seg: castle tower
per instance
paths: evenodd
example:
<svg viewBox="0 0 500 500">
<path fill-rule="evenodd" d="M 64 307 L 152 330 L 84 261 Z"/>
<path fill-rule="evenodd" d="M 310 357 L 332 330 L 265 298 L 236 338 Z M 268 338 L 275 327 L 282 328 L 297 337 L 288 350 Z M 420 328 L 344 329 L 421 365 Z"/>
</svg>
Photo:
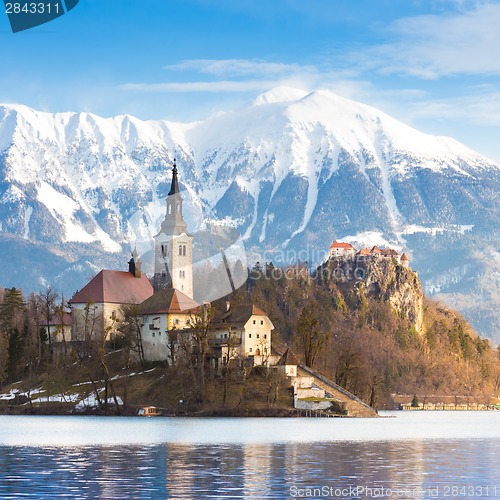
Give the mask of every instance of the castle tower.
<svg viewBox="0 0 500 500">
<path fill-rule="evenodd" d="M 154 237 L 155 243 L 155 262 L 154 287 L 155 291 L 165 288 L 174 288 L 182 292 L 189 297 L 193 298 L 192 244 L 193 236 L 189 234 L 182 213 L 182 198 L 179 191 L 176 162 L 174 158 L 171 187 L 166 200 L 166 211 L 165 218 L 161 225 L 160 232 Z"/>
</svg>

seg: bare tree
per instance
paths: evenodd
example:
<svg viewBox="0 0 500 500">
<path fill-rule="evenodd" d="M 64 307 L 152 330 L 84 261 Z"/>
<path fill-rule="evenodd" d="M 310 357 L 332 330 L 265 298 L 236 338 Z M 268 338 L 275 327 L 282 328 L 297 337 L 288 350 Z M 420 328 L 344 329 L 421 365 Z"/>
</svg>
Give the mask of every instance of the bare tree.
<svg viewBox="0 0 500 500">
<path fill-rule="evenodd" d="M 198 403 L 203 404 L 205 400 L 206 366 L 207 357 L 211 350 L 210 342 L 211 324 L 213 318 L 214 312 L 208 304 L 202 306 L 201 311 L 191 315 L 189 322 L 191 330 L 189 336 L 181 335 L 180 347 L 185 353 L 185 360 L 193 380 L 195 395 Z"/>
<path fill-rule="evenodd" d="M 302 351 L 306 366 L 312 367 L 318 354 L 324 347 L 326 342 L 327 336 L 320 323 L 318 316 L 318 310 L 313 303 L 308 303 L 303 309 L 297 323 L 297 329 L 296 333 L 297 337 L 297 342 Z"/>
<path fill-rule="evenodd" d="M 53 290 L 51 286 L 49 286 L 39 293 L 40 309 L 44 323 L 46 327 L 48 337 L 49 349 L 50 354 L 52 355 L 52 340 L 50 330 L 50 322 L 55 310 L 55 304 L 58 297 L 58 294 Z"/>
</svg>

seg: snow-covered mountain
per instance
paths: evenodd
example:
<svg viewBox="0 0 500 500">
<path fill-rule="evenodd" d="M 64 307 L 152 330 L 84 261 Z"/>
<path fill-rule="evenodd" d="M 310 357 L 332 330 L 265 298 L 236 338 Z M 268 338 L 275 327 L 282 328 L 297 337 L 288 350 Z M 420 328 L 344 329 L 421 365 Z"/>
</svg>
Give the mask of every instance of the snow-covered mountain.
<svg viewBox="0 0 500 500">
<path fill-rule="evenodd" d="M 139 120 L 128 115 L 105 119 L 88 113 L 42 113 L 23 106 L 0 106 L 0 248 L 5 260 L 0 285 L 39 289 L 43 283 L 56 283 L 68 296 L 102 265 L 122 268 L 127 253 L 136 241 L 143 255 L 149 250 L 164 213 L 164 200 L 170 184 L 172 158 L 177 157 L 189 228 L 196 233 L 207 222 L 239 229 L 251 258 L 287 262 L 299 259 L 319 264 L 333 239 L 342 239 L 358 245 L 387 244 L 408 251 L 428 293 L 437 295 L 461 309 L 483 334 L 496 335 L 498 296 L 498 165 L 451 139 L 423 134 L 366 105 L 347 100 L 326 91 L 309 92 L 279 87 L 261 95 L 244 108 L 212 116 L 204 121 L 188 124 Z"/>
</svg>

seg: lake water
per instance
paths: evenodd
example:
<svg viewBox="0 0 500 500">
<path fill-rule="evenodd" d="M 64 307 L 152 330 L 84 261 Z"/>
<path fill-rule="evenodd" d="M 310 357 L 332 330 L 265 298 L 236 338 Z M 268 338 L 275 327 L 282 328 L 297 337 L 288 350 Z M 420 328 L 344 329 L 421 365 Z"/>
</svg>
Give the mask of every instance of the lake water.
<svg viewBox="0 0 500 500">
<path fill-rule="evenodd" d="M 382 412 L 387 418 L 376 419 L 184 418 L 38 417 L 0 416 L 0 498 L 104 498 L 108 499 L 171 498 L 193 499 L 208 498 L 346 498 L 500 498 L 500 412 Z"/>
</svg>

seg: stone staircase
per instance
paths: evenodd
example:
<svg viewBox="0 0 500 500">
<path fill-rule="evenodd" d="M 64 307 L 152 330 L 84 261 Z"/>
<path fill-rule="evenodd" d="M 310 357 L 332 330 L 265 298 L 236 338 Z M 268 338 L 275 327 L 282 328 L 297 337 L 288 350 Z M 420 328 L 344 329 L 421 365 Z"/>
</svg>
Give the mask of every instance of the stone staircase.
<svg viewBox="0 0 500 500">
<path fill-rule="evenodd" d="M 297 377 L 304 377 L 313 378 L 313 384 L 318 388 L 323 390 L 327 393 L 331 394 L 333 398 L 343 403 L 347 411 L 347 415 L 353 417 L 378 417 L 377 411 L 367 404 L 351 393 L 310 368 L 303 365 L 297 365 Z"/>
</svg>

